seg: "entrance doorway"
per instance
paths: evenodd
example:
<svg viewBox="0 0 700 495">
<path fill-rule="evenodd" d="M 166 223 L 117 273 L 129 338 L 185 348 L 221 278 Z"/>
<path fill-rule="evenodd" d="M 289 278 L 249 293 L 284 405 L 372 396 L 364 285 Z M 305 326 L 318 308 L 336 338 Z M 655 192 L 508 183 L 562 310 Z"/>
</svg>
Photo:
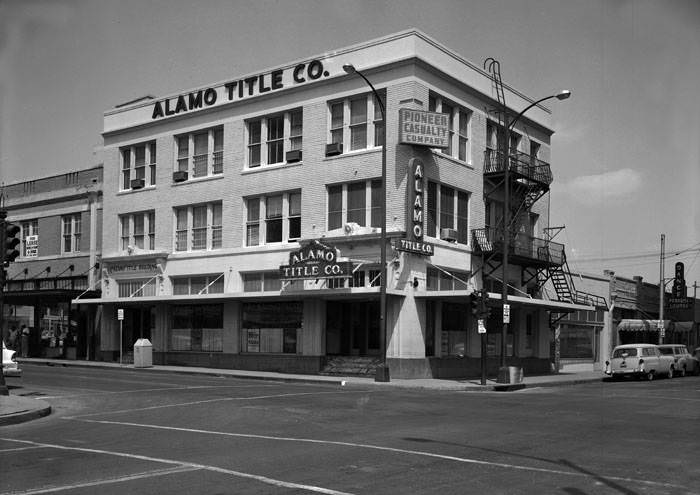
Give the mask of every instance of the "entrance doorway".
<svg viewBox="0 0 700 495">
<path fill-rule="evenodd" d="M 133 346 L 138 339 L 143 338 L 151 340 L 151 332 L 155 324 L 155 307 L 150 306 L 144 307 L 132 307 L 124 308 L 124 317 L 122 331 L 122 340 L 121 344 L 122 350 L 127 353 L 133 352 Z"/>
<path fill-rule="evenodd" d="M 365 356 L 381 356 L 380 324 L 380 309 L 378 301 L 356 302 L 348 302 L 328 301 L 326 311 L 326 355 Z"/>
</svg>

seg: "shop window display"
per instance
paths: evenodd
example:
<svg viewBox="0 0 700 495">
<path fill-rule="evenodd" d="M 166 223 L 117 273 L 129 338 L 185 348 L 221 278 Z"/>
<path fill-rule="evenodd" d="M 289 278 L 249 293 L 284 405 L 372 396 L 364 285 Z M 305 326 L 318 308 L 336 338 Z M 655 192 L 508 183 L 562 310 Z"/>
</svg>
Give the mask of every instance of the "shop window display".
<svg viewBox="0 0 700 495">
<path fill-rule="evenodd" d="M 243 339 L 242 346 L 243 352 L 254 353 L 279 353 L 296 354 L 301 353 L 302 315 L 303 304 L 299 302 L 290 302 L 288 303 L 248 303 L 243 305 Z"/>
</svg>

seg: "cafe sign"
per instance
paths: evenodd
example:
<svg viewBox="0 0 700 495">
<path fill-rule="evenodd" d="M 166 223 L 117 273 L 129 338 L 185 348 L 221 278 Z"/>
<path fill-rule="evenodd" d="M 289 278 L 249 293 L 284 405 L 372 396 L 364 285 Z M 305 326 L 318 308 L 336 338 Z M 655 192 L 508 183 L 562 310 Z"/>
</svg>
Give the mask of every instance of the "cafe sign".
<svg viewBox="0 0 700 495">
<path fill-rule="evenodd" d="M 399 143 L 417 146 L 424 146 L 432 148 L 449 148 L 449 117 L 447 114 L 403 108 L 399 110 Z"/>
<path fill-rule="evenodd" d="M 280 278 L 283 280 L 297 280 L 312 279 L 335 278 L 348 278 L 352 276 L 352 263 L 349 261 L 339 261 L 337 249 L 325 245 L 315 240 L 309 244 L 296 251 L 291 252 L 289 256 L 289 264 L 280 266 Z"/>
</svg>

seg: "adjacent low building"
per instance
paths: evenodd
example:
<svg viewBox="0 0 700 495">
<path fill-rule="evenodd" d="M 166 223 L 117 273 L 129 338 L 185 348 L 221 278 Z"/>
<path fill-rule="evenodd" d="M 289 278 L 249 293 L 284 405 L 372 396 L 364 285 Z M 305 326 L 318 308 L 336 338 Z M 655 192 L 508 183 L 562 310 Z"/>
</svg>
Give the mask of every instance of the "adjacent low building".
<svg viewBox="0 0 700 495">
<path fill-rule="evenodd" d="M 100 345 L 99 336 L 101 308 L 97 306 L 80 306 L 71 301 L 82 298 L 93 299 L 100 297 L 100 269 L 102 214 L 102 165 L 91 168 L 7 185 L 2 188 L 3 207 L 7 212 L 7 222 L 21 227 L 18 236 L 20 256 L 7 267 L 7 280 L 4 288 L 3 323 L 5 337 L 13 327 L 19 330 L 24 326 L 29 329 L 28 345 L 21 349 L 21 355 L 32 357 L 62 357 L 72 359 L 95 359 Z"/>
</svg>

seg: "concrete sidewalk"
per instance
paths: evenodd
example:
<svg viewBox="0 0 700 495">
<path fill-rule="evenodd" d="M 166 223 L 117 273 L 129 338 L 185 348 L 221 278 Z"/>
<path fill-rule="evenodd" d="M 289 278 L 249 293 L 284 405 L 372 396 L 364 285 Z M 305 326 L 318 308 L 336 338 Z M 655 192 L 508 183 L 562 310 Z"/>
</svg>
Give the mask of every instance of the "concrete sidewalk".
<svg viewBox="0 0 700 495">
<path fill-rule="evenodd" d="M 131 364 L 124 364 L 105 362 L 34 358 L 18 358 L 20 364 L 93 368 L 114 368 L 149 373 L 170 373 L 195 374 L 287 382 L 320 383 L 342 386 L 387 387 L 424 390 L 463 391 L 510 391 L 536 387 L 565 386 L 589 382 L 601 381 L 603 376 L 602 372 L 585 370 L 538 376 L 524 376 L 522 383 L 512 384 L 501 384 L 492 379 L 486 380 L 486 385 L 482 386 L 479 379 L 435 379 L 431 378 L 413 379 L 392 379 L 388 382 L 376 382 L 370 377 L 309 375 L 256 371 L 180 366 L 157 365 L 145 368 L 138 368 Z M 0 426 L 14 424 L 48 415 L 51 411 L 50 405 L 45 401 L 18 396 L 14 396 L 11 389 L 9 396 L 0 396 Z"/>
</svg>

